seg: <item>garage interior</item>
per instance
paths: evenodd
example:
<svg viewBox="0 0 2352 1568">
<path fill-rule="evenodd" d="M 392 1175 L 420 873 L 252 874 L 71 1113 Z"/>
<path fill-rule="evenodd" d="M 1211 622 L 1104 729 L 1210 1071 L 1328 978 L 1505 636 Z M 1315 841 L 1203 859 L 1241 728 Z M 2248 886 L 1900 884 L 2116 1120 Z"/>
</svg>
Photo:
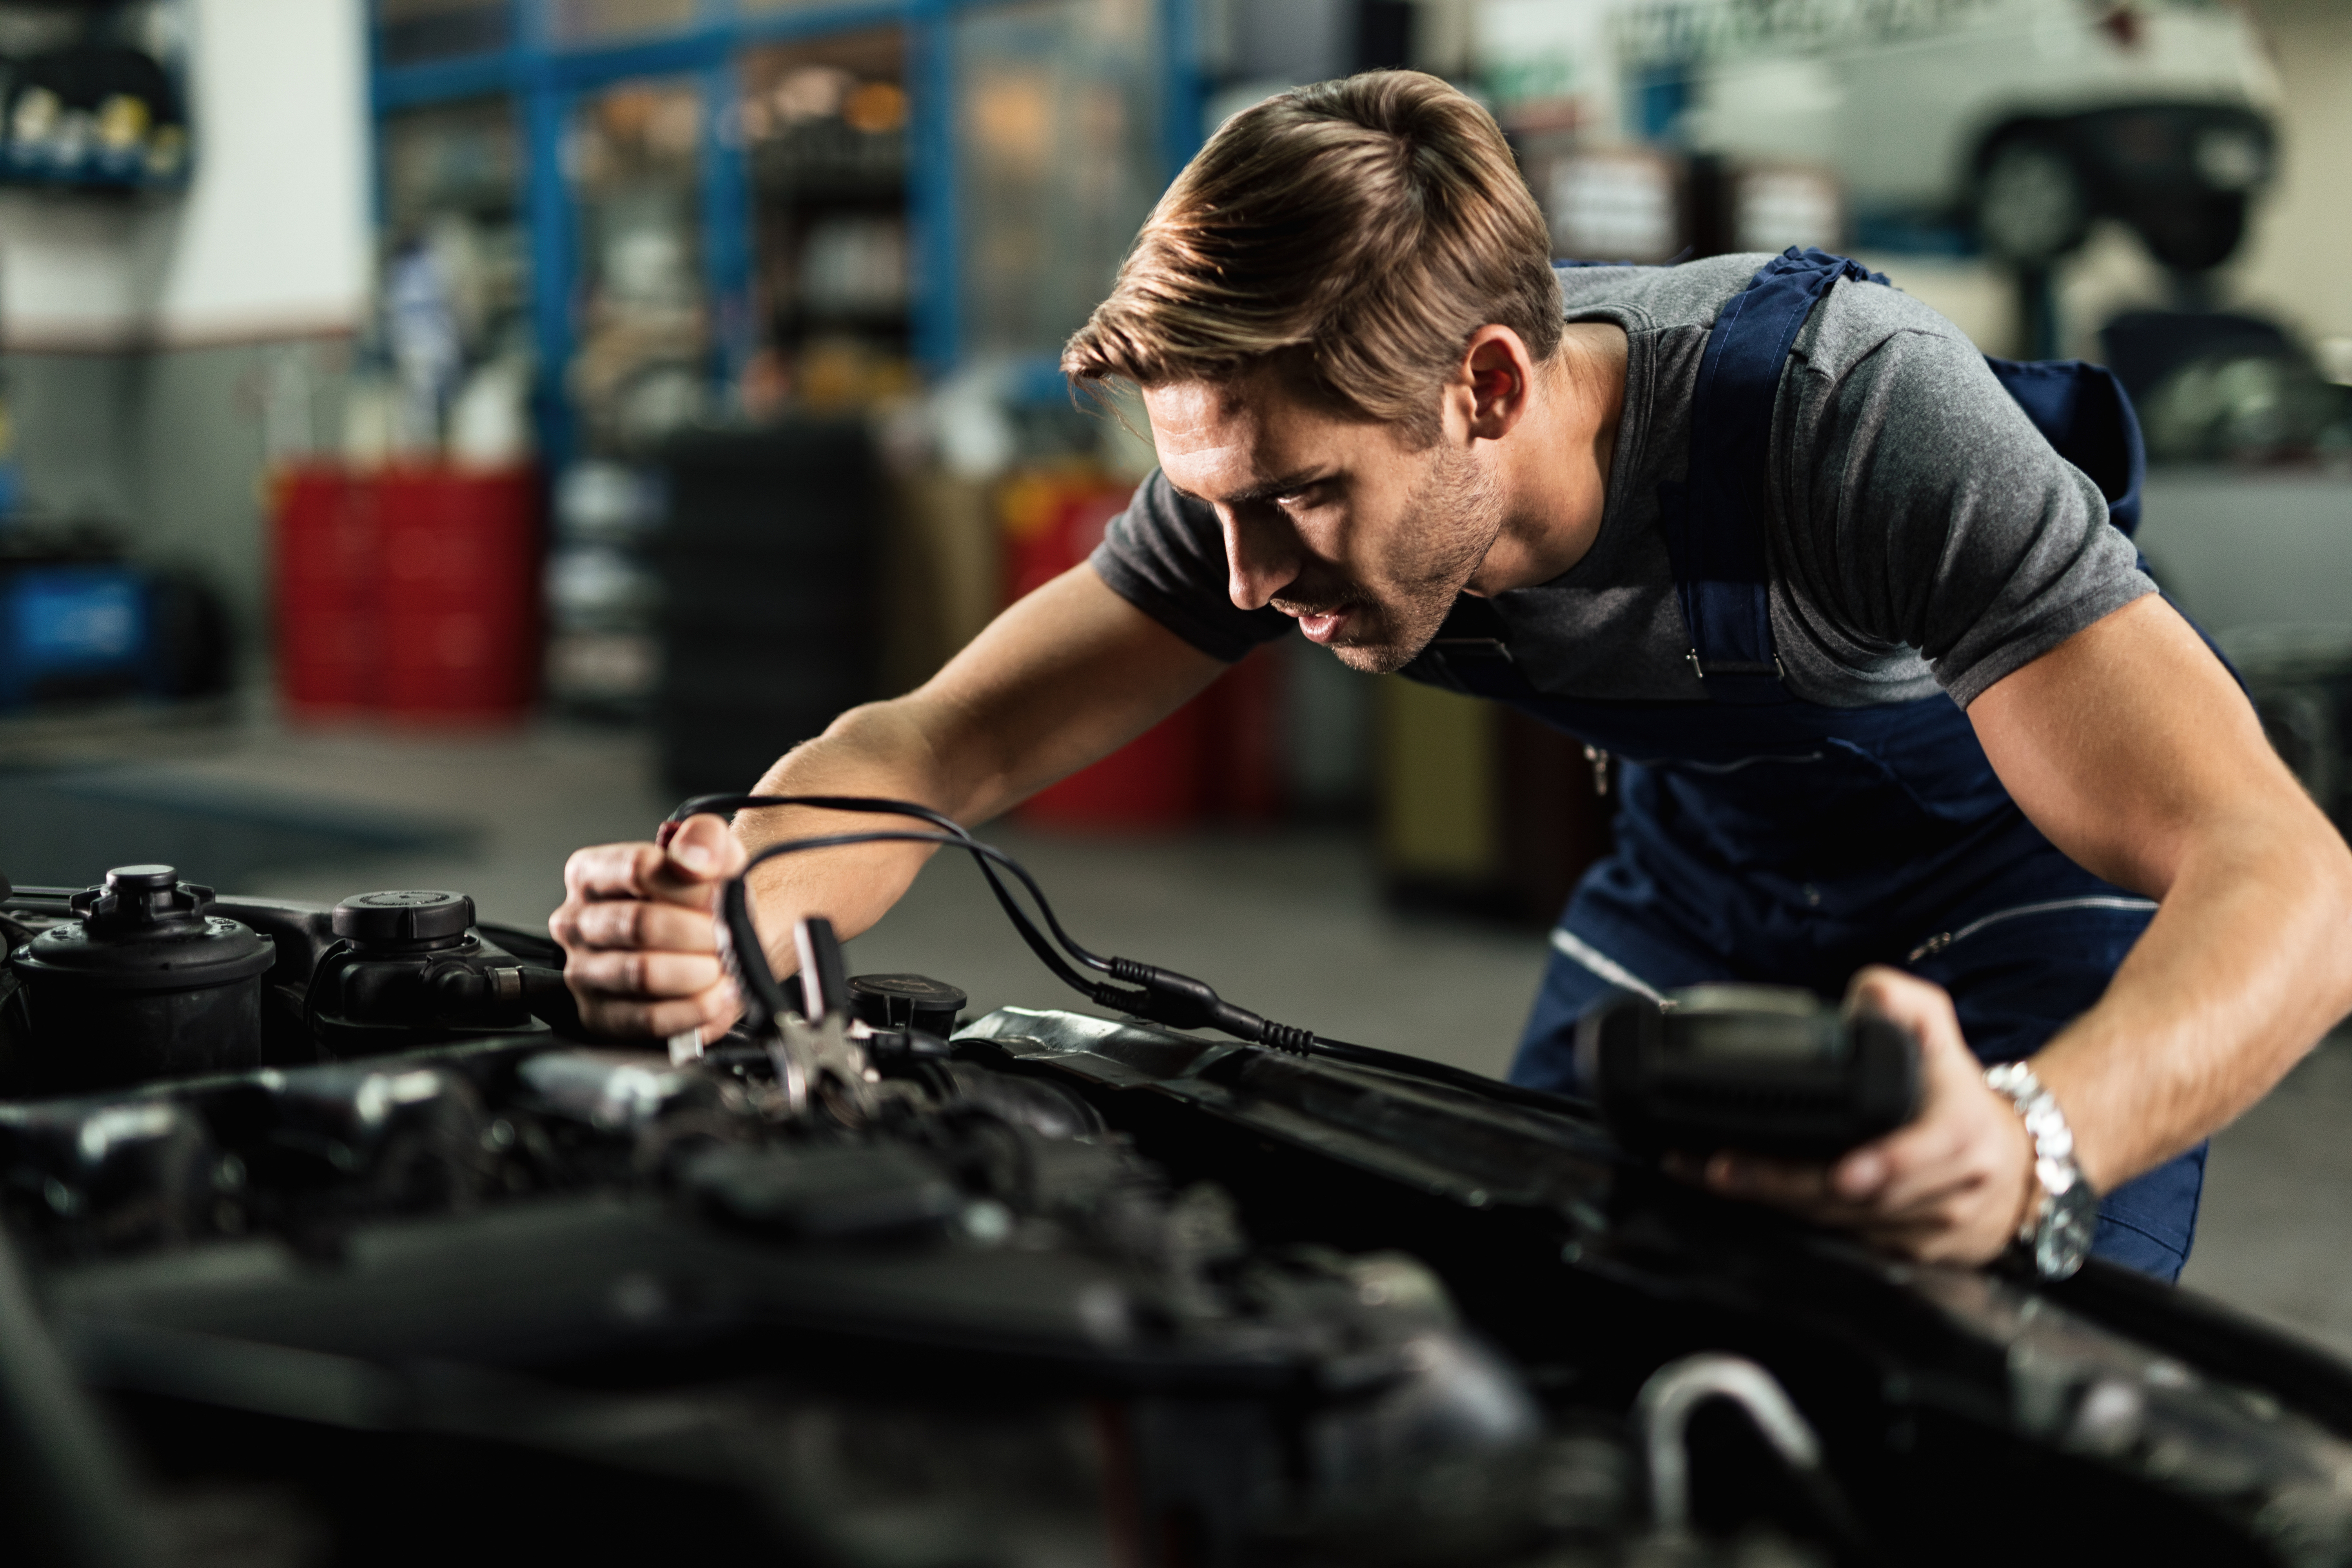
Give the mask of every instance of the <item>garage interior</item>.
<svg viewBox="0 0 2352 1568">
<path fill-rule="evenodd" d="M 1054 363 L 1171 174 L 1226 115 L 1288 85 L 1389 66 L 1425 69 L 1475 90 L 1507 131 L 1562 255 L 1644 262 L 1813 243 L 1854 255 L 1957 322 L 1988 353 L 2111 363 L 2137 400 L 2152 460 L 2139 543 L 2163 586 L 2239 663 L 2273 743 L 2334 821 L 2352 822 L 2352 14 L 2333 0 L 1980 0 L 1906 41 L 1879 32 L 1696 49 L 1649 0 L 0 0 L 0 870 L 18 886 L 90 887 L 116 865 L 162 861 L 240 897 L 333 902 L 367 889 L 449 889 L 491 922 L 543 932 L 572 849 L 643 837 L 687 795 L 736 789 L 845 707 L 919 684 L 1007 602 L 1082 560 L 1153 462 L 1148 440 L 1072 405 Z M 1261 649 L 1169 723 L 981 833 L 1031 867 L 1079 940 L 1209 979 L 1228 999 L 1332 1036 L 1498 1078 L 1508 1065 L 1568 888 L 1606 846 L 1610 805 L 1575 742 L 1395 678 L 1356 677 L 1295 638 Z M 2352 1359 L 2352 1032 L 2338 1032 L 2214 1143 L 2186 1289 Z M 1037 964 L 969 867 L 940 860 L 880 926 L 847 944 L 848 973 L 927 973 L 961 988 L 973 1018 L 1006 1005 L 1091 1011 Z M 2249 88 L 2213 89 L 2170 174 L 2129 96 L 2179 16 L 2233 28 Z M 2074 37 L 2028 80 L 1964 30 L 1997 13 Z M 1902 85 L 1990 78 L 2020 108 L 1993 132 L 1930 123 L 1966 94 Z M 1847 156 L 1844 114 L 1879 114 L 1887 144 Z M 272 1527 L 263 1562 L 339 1561 Z"/>
</svg>

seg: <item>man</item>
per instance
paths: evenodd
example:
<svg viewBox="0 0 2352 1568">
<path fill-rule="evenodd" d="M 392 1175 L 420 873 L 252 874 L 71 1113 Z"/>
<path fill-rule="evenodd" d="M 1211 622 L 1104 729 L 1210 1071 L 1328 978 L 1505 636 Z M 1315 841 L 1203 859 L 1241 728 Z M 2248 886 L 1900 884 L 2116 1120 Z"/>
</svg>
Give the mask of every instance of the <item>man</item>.
<svg viewBox="0 0 2352 1568">
<path fill-rule="evenodd" d="M 1258 642 L 1297 627 L 1358 671 L 1406 673 L 1511 701 L 1626 759 L 1618 851 L 1586 879 L 1564 917 L 1514 1078 L 1561 1084 L 1574 1016 L 1611 984 L 1647 991 L 1733 978 L 1841 988 L 1912 1027 L 1923 1043 L 1927 1090 L 1914 1124 L 1825 1168 L 1720 1155 L 1690 1174 L 1722 1191 L 1779 1205 L 1913 1258 L 1981 1262 L 2024 1239 L 2054 1273 L 2078 1261 L 2097 1194 L 2095 1250 L 2169 1279 L 2189 1247 L 2206 1136 L 2256 1100 L 2352 1004 L 2352 855 L 2275 759 L 2224 665 L 2153 589 L 2093 481 L 2060 459 L 1963 337 L 1941 318 L 1835 258 L 1726 258 L 1675 268 L 1551 269 L 1545 228 L 1490 118 L 1433 78 L 1390 72 L 1294 90 L 1235 116 L 1175 182 L 1063 365 L 1079 383 L 1139 384 L 1161 463 L 1092 560 L 1016 604 L 921 689 L 850 712 L 774 766 L 761 791 L 905 796 L 976 823 L 1143 731 Z M 716 1035 L 737 1010 L 712 950 L 710 895 L 753 847 L 840 821 L 773 812 L 688 823 L 667 851 L 625 844 L 576 854 L 553 926 L 587 1019 L 615 1033 Z M 762 929 L 782 944 L 797 913 L 824 913 L 854 936 L 907 889 L 922 853 L 881 847 L 775 863 L 757 889 Z"/>
</svg>

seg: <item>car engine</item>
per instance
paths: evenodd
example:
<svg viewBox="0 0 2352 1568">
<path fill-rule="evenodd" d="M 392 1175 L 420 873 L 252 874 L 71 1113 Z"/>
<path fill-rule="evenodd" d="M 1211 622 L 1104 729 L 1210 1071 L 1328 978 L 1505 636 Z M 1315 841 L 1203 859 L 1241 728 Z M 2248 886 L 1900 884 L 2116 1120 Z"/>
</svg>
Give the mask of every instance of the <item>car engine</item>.
<svg viewBox="0 0 2352 1568">
<path fill-rule="evenodd" d="M 91 889 L 14 888 L 1 900 L 0 1054 L 0 1538 L 23 1562 L 326 1564 L 660 1554 L 916 1568 L 993 1564 L 1712 1564 L 2070 1563 L 2116 1557 L 2311 1565 L 2352 1562 L 2352 1373 L 2198 1298 L 2095 1264 L 2066 1283 L 1913 1265 L 1669 1180 L 1577 1108 L 1132 1019 L 1014 1007 L 971 1017 L 947 978 L 830 974 L 820 952 L 782 1010 L 698 1052 L 587 1039 L 546 939 L 479 921 L 462 895 L 398 889 L 323 905 L 222 897 L 168 866 L 122 866 Z"/>
</svg>

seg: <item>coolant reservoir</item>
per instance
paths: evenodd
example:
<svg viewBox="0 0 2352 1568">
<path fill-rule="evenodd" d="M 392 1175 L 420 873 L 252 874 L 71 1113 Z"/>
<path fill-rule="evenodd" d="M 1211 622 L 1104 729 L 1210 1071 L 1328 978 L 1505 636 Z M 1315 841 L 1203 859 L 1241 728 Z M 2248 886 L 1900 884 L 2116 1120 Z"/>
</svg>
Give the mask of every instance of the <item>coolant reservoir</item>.
<svg viewBox="0 0 2352 1568">
<path fill-rule="evenodd" d="M 272 942 L 242 922 L 208 914 L 212 889 L 179 881 L 173 867 L 136 864 L 110 870 L 104 885 L 75 895 L 71 908 L 82 918 L 47 930 L 12 954 L 27 1028 L 11 1074 L 15 1093 L 58 1093 L 132 1084 L 155 1079 L 258 1066 L 261 1058 L 260 999 L 262 979 L 275 957 Z"/>
</svg>

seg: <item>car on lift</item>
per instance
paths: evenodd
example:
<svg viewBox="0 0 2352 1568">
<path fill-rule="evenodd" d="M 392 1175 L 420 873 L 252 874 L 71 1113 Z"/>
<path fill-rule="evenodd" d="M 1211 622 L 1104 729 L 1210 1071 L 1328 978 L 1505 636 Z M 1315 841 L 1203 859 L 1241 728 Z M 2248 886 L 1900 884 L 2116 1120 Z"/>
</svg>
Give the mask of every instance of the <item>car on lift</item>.
<svg viewBox="0 0 2352 1568">
<path fill-rule="evenodd" d="M 1790 5 L 1779 0 L 1635 0 L 1614 16 L 1614 42 L 1633 121 L 1699 155 L 1810 164 L 1833 171 L 1843 183 L 1858 236 L 1958 232 L 1993 258 L 2017 267 L 2042 267 L 2078 247 L 2099 217 L 2128 225 L 2160 263 L 2183 273 L 2204 272 L 2228 258 L 2242 239 L 2250 200 L 2273 172 L 2278 80 L 2246 10 L 2221 0 L 1837 0 L 1826 5 Z"/>
</svg>

